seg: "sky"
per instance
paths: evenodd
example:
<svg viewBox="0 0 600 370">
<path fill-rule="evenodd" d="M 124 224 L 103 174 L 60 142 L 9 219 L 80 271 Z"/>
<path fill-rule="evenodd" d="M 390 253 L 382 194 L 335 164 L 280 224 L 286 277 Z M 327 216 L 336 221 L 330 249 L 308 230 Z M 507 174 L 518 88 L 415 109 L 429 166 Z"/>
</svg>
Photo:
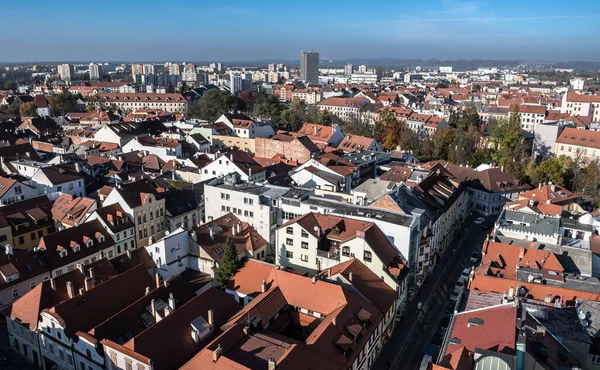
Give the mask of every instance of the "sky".
<svg viewBox="0 0 600 370">
<path fill-rule="evenodd" d="M 356 58 L 451 59 L 510 59 L 564 61 L 600 61 L 600 0 L 432 0 L 420 1 L 398 0 L 359 1 L 353 0 L 305 0 L 283 1 L 261 0 L 200 0 L 182 1 L 148 0 L 82 0 L 21 0 L 3 1 L 0 7 L 0 62 L 51 61 L 248 61 L 270 59 L 297 60 L 301 50 L 318 50 L 323 61 Z"/>
</svg>

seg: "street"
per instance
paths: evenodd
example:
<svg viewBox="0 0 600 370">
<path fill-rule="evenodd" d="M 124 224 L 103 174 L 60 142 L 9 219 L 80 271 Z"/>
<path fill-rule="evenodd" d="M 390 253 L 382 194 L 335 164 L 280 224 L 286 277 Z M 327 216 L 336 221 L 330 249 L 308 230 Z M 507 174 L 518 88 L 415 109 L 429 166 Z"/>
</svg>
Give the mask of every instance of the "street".
<svg viewBox="0 0 600 370">
<path fill-rule="evenodd" d="M 472 252 L 480 249 L 489 229 L 484 230 L 479 226 L 473 224 L 473 218 L 468 216 L 457 242 L 447 249 L 435 268 L 422 285 L 413 300 L 407 304 L 407 308 L 402 320 L 397 326 L 385 345 L 374 366 L 375 369 L 396 369 L 409 370 L 418 369 L 427 346 L 431 341 L 438 328 L 438 324 L 444 315 L 450 302 L 449 298 L 463 269 L 472 265 L 469 261 L 469 257 Z M 417 307 L 419 302 L 423 303 L 421 311 Z"/>
</svg>

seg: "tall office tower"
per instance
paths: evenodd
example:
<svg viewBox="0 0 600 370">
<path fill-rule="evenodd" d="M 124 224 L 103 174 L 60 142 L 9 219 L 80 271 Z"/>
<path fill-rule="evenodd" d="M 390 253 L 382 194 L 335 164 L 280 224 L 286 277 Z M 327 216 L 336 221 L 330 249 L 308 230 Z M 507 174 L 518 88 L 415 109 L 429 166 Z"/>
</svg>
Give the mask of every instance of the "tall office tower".
<svg viewBox="0 0 600 370">
<path fill-rule="evenodd" d="M 89 73 L 90 79 L 95 80 L 100 80 L 103 76 L 103 68 L 101 64 L 90 63 L 89 68 Z"/>
<path fill-rule="evenodd" d="M 57 66 L 57 71 L 60 76 L 61 80 L 66 81 L 71 81 L 71 75 L 73 72 L 73 68 L 71 65 L 67 64 L 62 64 Z"/>
<path fill-rule="evenodd" d="M 219 63 L 218 62 L 217 67 L 218 72 L 221 72 L 222 70 L 222 65 L 223 64 Z"/>
<path fill-rule="evenodd" d="M 169 74 L 172 75 L 180 75 L 180 65 L 176 63 L 173 63 L 169 65 Z"/>
<path fill-rule="evenodd" d="M 319 80 L 319 53 L 312 51 L 302 51 L 300 57 L 300 79 L 308 83 L 314 84 L 318 84 Z"/>
<path fill-rule="evenodd" d="M 367 72 L 367 66 L 365 65 L 360 65 L 358 69 L 359 74 L 360 73 L 363 73 Z"/>
<path fill-rule="evenodd" d="M 351 64 L 346 64 L 344 68 L 344 74 L 347 76 L 351 75 L 353 71 L 353 65 Z"/>
<path fill-rule="evenodd" d="M 153 74 L 155 73 L 155 69 L 153 64 L 144 64 L 143 67 L 143 74 Z"/>
<path fill-rule="evenodd" d="M 271 72 L 275 72 L 276 70 L 275 64 L 269 64 L 268 67 L 268 71 Z"/>
</svg>

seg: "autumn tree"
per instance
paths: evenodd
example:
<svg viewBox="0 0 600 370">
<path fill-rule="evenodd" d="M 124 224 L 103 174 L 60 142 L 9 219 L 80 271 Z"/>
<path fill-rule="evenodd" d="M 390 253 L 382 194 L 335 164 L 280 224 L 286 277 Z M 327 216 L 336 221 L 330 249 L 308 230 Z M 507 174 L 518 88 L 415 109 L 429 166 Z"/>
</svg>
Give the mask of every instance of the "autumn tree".
<svg viewBox="0 0 600 370">
<path fill-rule="evenodd" d="M 29 103 L 24 103 L 20 105 L 19 110 L 21 118 L 22 117 L 36 117 L 38 116 L 37 111 L 37 106 L 32 102 L 27 102 Z"/>
<path fill-rule="evenodd" d="M 532 161 L 527 168 L 527 174 L 531 184 L 535 185 L 539 184 L 543 184 L 551 181 L 554 184 L 565 186 L 570 185 L 569 183 L 573 177 L 576 170 L 576 163 L 569 157 L 562 155 L 563 156 L 547 158 L 538 164 Z"/>
</svg>

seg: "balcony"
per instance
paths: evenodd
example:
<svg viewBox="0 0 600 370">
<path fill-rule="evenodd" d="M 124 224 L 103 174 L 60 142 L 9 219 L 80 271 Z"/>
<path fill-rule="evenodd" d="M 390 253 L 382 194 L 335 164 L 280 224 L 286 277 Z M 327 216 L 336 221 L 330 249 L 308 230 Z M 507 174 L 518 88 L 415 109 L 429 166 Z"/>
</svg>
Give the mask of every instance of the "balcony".
<svg viewBox="0 0 600 370">
<path fill-rule="evenodd" d="M 337 265 L 340 261 L 340 255 L 338 251 L 327 251 L 317 250 L 317 262 L 321 270 Z"/>
</svg>

